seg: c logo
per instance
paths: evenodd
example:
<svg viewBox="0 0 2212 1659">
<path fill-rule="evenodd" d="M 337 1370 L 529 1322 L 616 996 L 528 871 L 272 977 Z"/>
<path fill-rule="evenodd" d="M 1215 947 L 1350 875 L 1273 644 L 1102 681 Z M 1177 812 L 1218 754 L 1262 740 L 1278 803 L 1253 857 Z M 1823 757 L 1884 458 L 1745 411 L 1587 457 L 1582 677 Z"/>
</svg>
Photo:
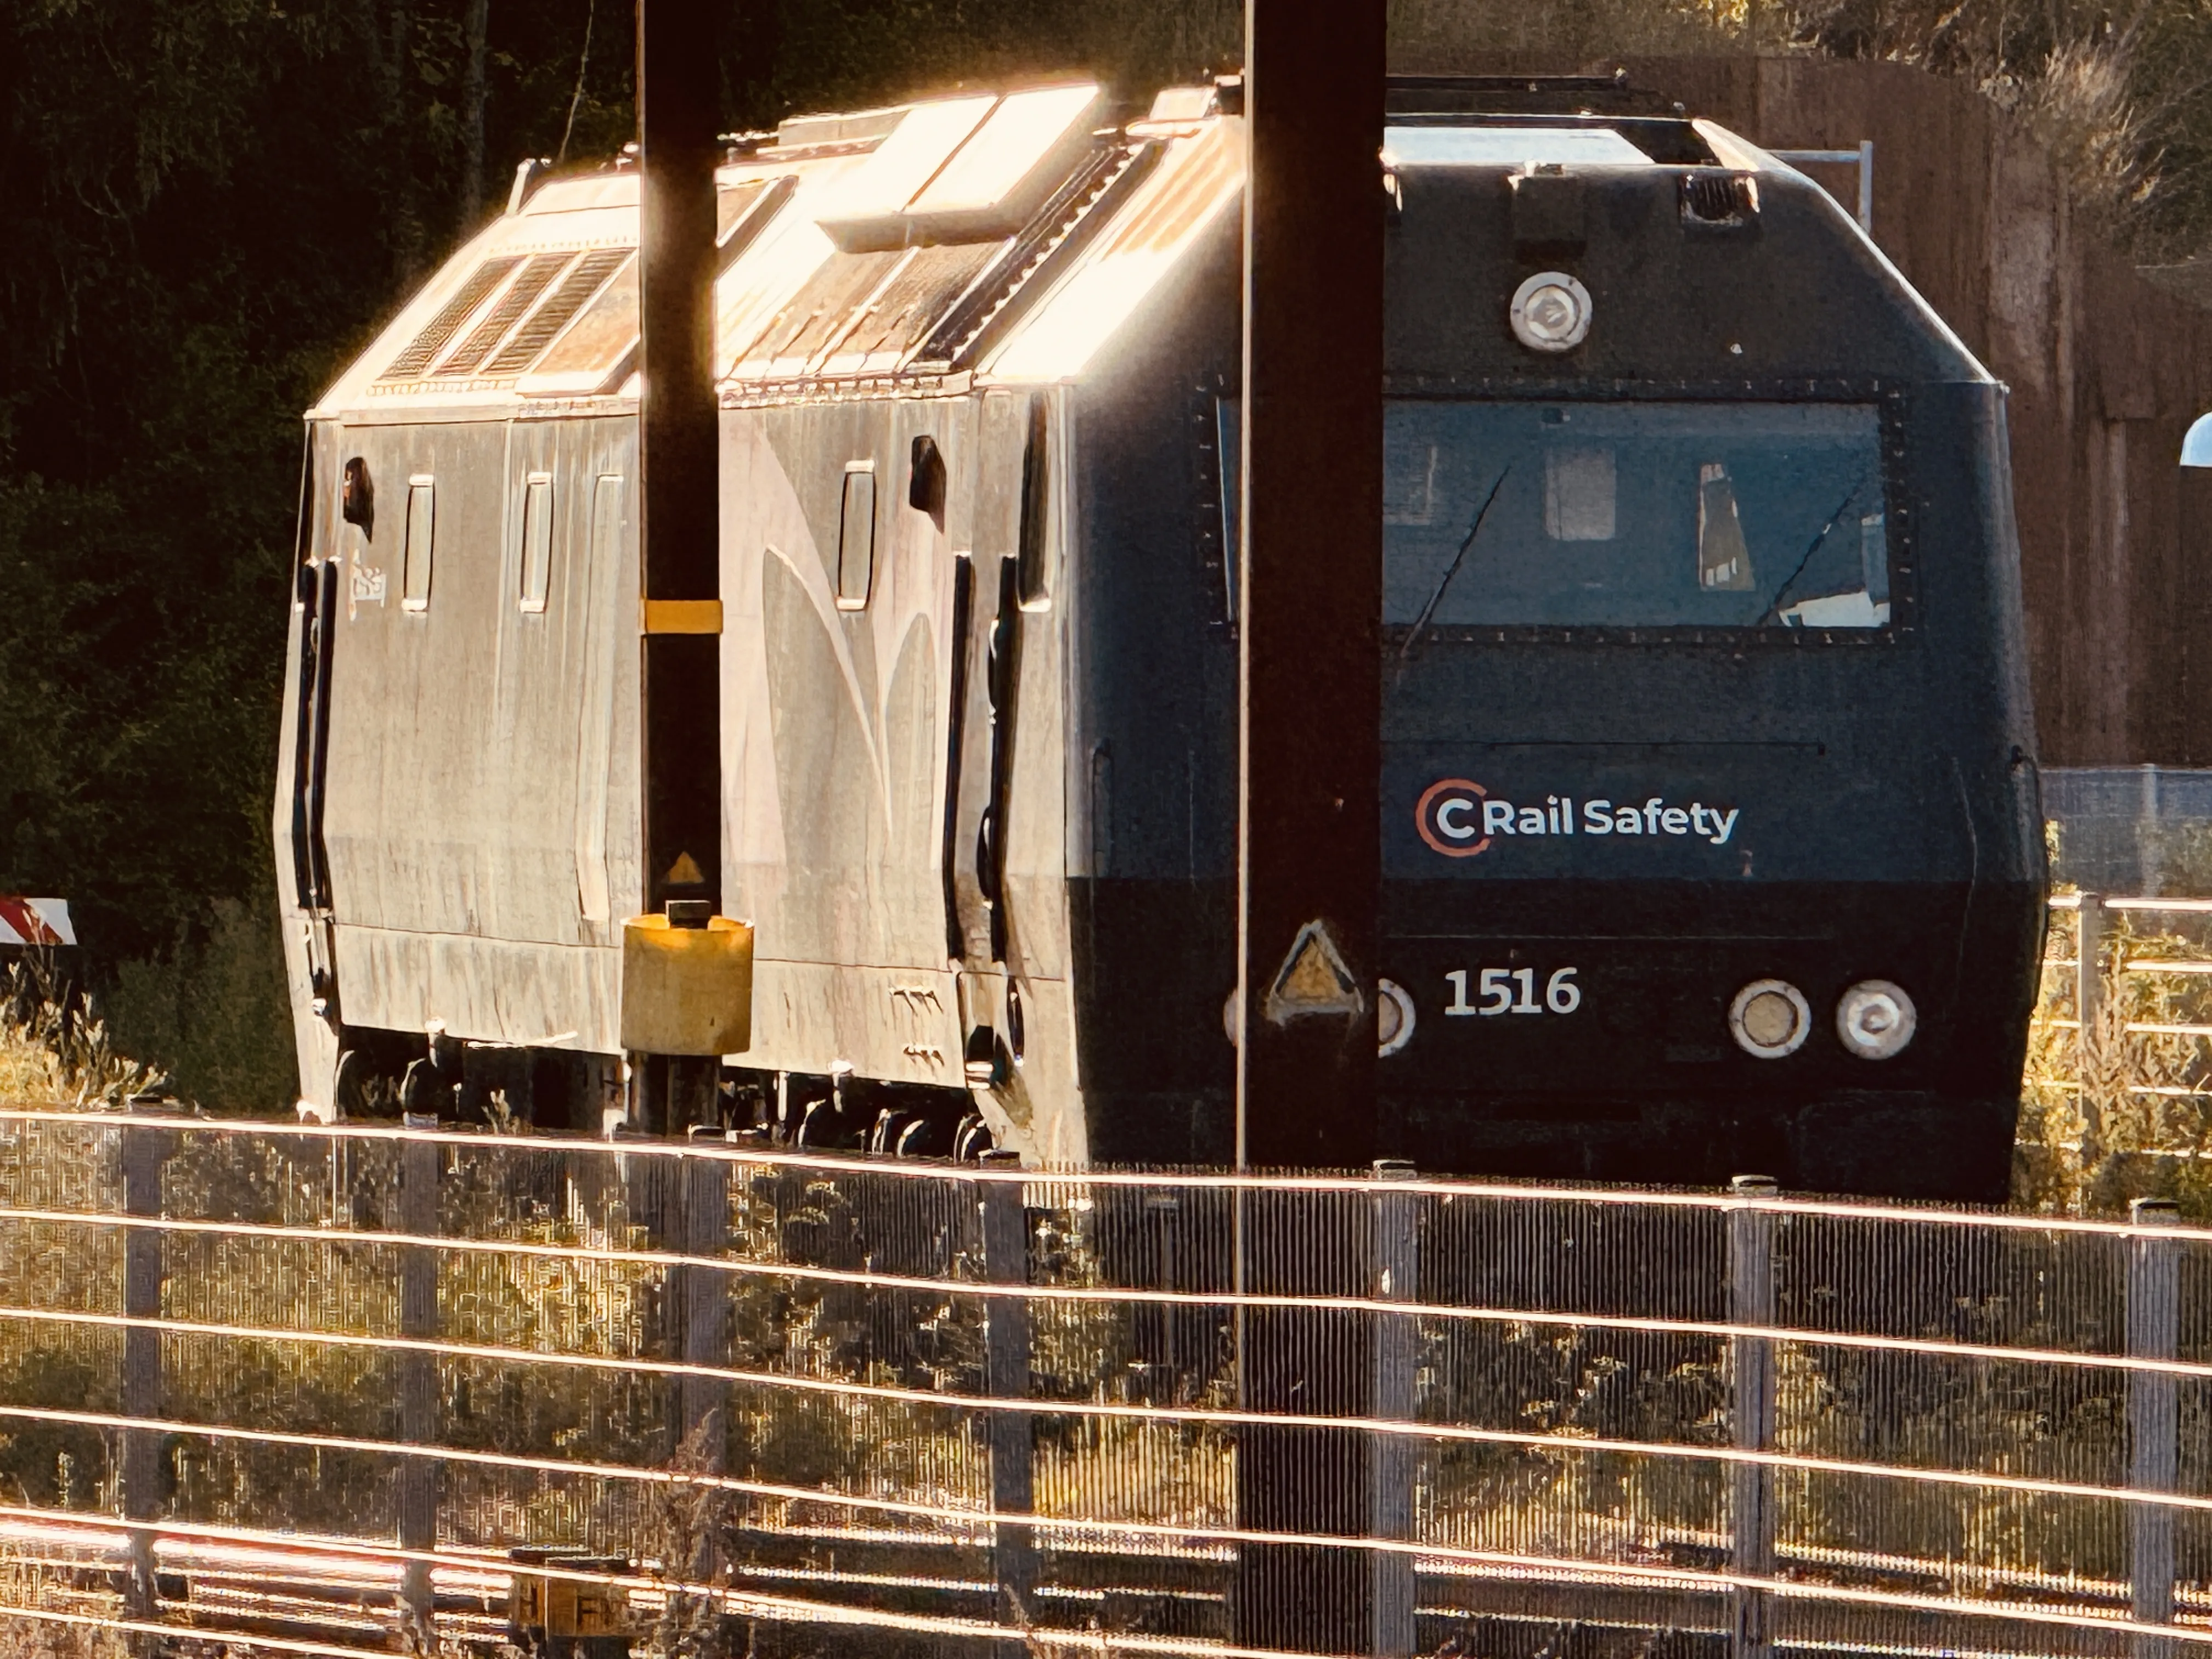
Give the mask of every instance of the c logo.
<svg viewBox="0 0 2212 1659">
<path fill-rule="evenodd" d="M 1454 858 L 1470 857 L 1485 851 L 1491 841 L 1469 817 L 1478 814 L 1487 793 L 1481 785 L 1462 779 L 1446 779 L 1432 784 L 1421 796 L 1415 809 L 1416 829 L 1427 845 L 1438 853 Z"/>
</svg>

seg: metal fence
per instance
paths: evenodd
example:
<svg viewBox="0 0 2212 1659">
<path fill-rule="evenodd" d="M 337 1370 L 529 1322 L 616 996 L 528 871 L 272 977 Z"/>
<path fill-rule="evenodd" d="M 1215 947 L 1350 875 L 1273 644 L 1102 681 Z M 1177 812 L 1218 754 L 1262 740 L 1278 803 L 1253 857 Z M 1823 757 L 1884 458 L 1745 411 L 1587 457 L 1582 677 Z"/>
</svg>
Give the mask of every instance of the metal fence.
<svg viewBox="0 0 2212 1659">
<path fill-rule="evenodd" d="M 608 1141 L 19 1110 L 0 1114 L 0 1606 L 39 1620 L 330 1655 L 526 1647 L 752 1656 L 1078 1649 L 1140 1654 L 1771 1652 L 2183 1654 L 2212 1639 L 2212 1239 L 2154 1206 L 2124 1224 L 1786 1200 L 1767 1192 L 1644 1193 L 1428 1180 L 1395 1165 L 1364 1178 L 1080 1173 L 807 1155 L 750 1140 Z"/>
<path fill-rule="evenodd" d="M 2054 898 L 2039 1002 L 2025 1066 L 2020 1169 L 2014 1201 L 2069 1210 L 2117 1207 L 2122 1193 L 2155 1191 L 2212 1202 L 2212 899 L 2068 893 Z"/>
</svg>

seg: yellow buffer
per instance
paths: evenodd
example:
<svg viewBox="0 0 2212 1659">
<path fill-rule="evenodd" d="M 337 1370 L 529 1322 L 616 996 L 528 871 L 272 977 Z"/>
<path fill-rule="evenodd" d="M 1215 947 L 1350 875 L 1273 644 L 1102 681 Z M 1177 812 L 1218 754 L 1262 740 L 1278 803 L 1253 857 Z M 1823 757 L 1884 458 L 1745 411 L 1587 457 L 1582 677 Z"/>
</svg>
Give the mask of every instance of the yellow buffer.
<svg viewBox="0 0 2212 1659">
<path fill-rule="evenodd" d="M 626 1050 L 659 1054 L 717 1055 L 744 1051 L 750 1046 L 754 935 L 751 925 L 726 917 L 713 916 L 705 928 L 673 927 L 665 915 L 646 915 L 624 921 L 620 1042 Z"/>
</svg>

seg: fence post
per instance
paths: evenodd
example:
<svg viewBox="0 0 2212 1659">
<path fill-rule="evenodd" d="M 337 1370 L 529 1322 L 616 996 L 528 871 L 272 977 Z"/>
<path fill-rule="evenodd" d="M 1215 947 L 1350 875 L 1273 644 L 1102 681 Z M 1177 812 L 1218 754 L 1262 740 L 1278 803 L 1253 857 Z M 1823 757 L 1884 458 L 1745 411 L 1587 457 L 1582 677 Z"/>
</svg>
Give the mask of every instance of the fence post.
<svg viewBox="0 0 2212 1659">
<path fill-rule="evenodd" d="M 731 1297 L 728 1274 L 713 1268 L 687 1265 L 677 1269 L 683 1322 L 683 1358 L 687 1364 L 725 1368 L 730 1360 Z M 726 1254 L 729 1240 L 730 1164 L 720 1158 L 684 1158 L 682 1234 L 679 1248 L 684 1255 L 719 1259 Z M 679 1446 L 726 1401 L 727 1383 L 720 1378 L 684 1376 L 680 1390 Z M 707 1460 L 696 1472 L 721 1473 L 725 1463 L 723 1436 L 709 1431 L 703 1449 Z M 688 1133 L 693 1145 L 724 1145 L 727 1138 L 720 1126 L 694 1125 Z M 726 1413 L 716 1419 L 726 1431 Z"/>
<path fill-rule="evenodd" d="M 1027 1238 L 1023 1185 L 1018 1182 L 1000 1180 L 978 1183 L 985 1275 L 990 1284 L 1024 1285 L 1029 1283 Z M 1029 1396 L 1031 1338 L 1030 1309 L 1026 1298 L 994 1296 L 988 1300 L 985 1360 L 986 1394 L 993 1399 L 1022 1399 Z M 994 1411 L 988 1415 L 993 1510 L 1002 1513 L 1033 1513 L 1033 1421 L 1027 1413 Z M 1001 1616 L 1023 1627 L 1030 1621 L 1036 1559 L 1030 1526 L 1001 1523 L 994 1528 L 994 1564 Z M 1000 1148 L 983 1154 L 982 1162 L 989 1169 L 1018 1169 L 1019 1154 Z"/>
<path fill-rule="evenodd" d="M 126 1216 L 159 1218 L 162 1213 L 162 1168 L 173 1151 L 173 1132 L 164 1127 L 135 1122 L 122 1130 L 124 1207 Z M 121 1434 L 121 1506 L 126 1521 L 150 1523 L 161 1515 L 161 1434 L 158 1430 L 131 1427 Z M 125 1417 L 154 1419 L 163 1415 L 161 1334 L 157 1329 L 133 1325 L 125 1328 L 120 1407 Z M 132 1227 L 125 1232 L 124 1314 L 128 1320 L 159 1320 L 164 1272 L 164 1234 L 156 1228 Z M 130 1571 L 125 1598 L 130 1617 L 151 1620 L 157 1611 L 155 1547 L 157 1533 L 152 1526 L 136 1525 L 129 1532 Z M 132 1103 L 133 1114 L 149 1115 L 149 1104 Z"/>
<path fill-rule="evenodd" d="M 1417 1194 L 1401 1191 L 1378 1193 L 1373 1202 L 1374 1296 L 1380 1301 L 1413 1302 L 1419 1295 Z M 1413 1559 L 1411 1553 L 1378 1550 L 1373 1553 L 1371 1580 L 1371 1652 L 1379 1659 L 1406 1659 L 1416 1650 L 1416 1589 Z M 1411 1437 L 1377 1432 L 1371 1435 L 1370 1469 L 1370 1534 L 1377 1539 L 1409 1540 L 1413 1536 L 1413 1489 L 1418 1449 Z M 1418 1324 L 1413 1316 L 1376 1314 L 1371 1352 L 1372 1412 L 1378 1419 L 1411 1420 L 1414 1418 Z M 1417 1173 L 1413 1163 L 1377 1159 L 1372 1167 L 1376 1179 L 1395 1182 L 1411 1180 Z"/>
<path fill-rule="evenodd" d="M 2153 1231 L 2179 1225 L 2179 1207 L 2172 1200 L 2145 1198 L 2130 1201 L 2130 1224 L 2145 1231 L 2127 1240 L 2126 1327 L 2127 1352 L 2135 1358 L 2172 1360 L 2178 1351 L 2179 1286 L 2178 1242 Z M 2130 1487 L 2141 1492 L 2172 1492 L 2178 1485 L 2178 1425 L 2176 1376 L 2170 1373 L 2135 1370 L 2129 1373 Z M 2160 1504 L 2130 1504 L 2130 1565 L 2132 1617 L 2142 1623 L 2166 1624 L 2174 1620 L 2174 1570 L 2173 1510 Z M 2161 1659 L 2173 1646 L 2167 1638 L 2137 1634 L 2133 1644 L 2137 1659 Z"/>
<path fill-rule="evenodd" d="M 1729 1212 L 1729 1321 L 1735 1325 L 1771 1326 L 1774 1319 L 1773 1248 L 1775 1214 L 1746 1202 Z M 1774 1572 L 1776 1523 L 1772 1467 L 1764 1462 L 1739 1462 L 1732 1466 L 1732 1571 L 1747 1577 L 1771 1578 Z M 1731 1339 L 1734 1442 L 1739 1449 L 1768 1451 L 1773 1447 L 1776 1419 L 1776 1381 L 1771 1340 L 1739 1334 Z M 1771 1593 L 1763 1588 L 1739 1585 L 1734 1593 L 1734 1650 L 1735 1659 L 1765 1659 L 1772 1652 Z M 1771 1198 L 1778 1189 L 1772 1178 L 1740 1175 L 1731 1182 L 1732 1190 L 1744 1200 Z"/>
<path fill-rule="evenodd" d="M 2081 894 L 2077 920 L 2076 1002 L 2078 1022 L 2077 1043 L 2077 1067 L 2084 1074 L 2097 1057 L 2100 1046 L 2098 1027 L 2105 1001 L 2105 988 L 2100 966 L 2106 939 L 2107 918 L 2103 897 L 2094 893 Z"/>
<path fill-rule="evenodd" d="M 434 1238 L 440 1231 L 438 1194 L 442 1155 L 441 1144 L 425 1134 L 401 1139 L 399 1150 L 399 1231 L 419 1238 Z M 397 1528 L 399 1548 L 428 1552 L 436 1548 L 439 1467 L 434 1459 L 412 1455 L 403 1459 L 398 1474 Z M 429 1340 L 438 1335 L 437 1295 L 438 1252 L 431 1246 L 404 1246 L 400 1250 L 399 1321 L 403 1338 Z M 400 1354 L 399 1397 L 401 1439 L 411 1444 L 433 1444 L 439 1437 L 435 1355 L 411 1349 Z M 402 1611 L 427 1640 L 434 1612 L 432 1572 L 428 1562 L 410 1560 L 403 1565 Z M 435 1114 L 405 1114 L 402 1122 L 407 1130 L 429 1132 L 439 1127 Z"/>
</svg>

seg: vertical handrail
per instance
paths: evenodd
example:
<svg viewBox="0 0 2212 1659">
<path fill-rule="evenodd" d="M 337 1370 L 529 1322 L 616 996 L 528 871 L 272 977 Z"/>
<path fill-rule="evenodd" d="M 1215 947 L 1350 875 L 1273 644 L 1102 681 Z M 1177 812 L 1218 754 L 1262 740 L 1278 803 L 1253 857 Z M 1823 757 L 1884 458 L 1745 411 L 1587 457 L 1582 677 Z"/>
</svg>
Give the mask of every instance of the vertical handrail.
<svg viewBox="0 0 2212 1659">
<path fill-rule="evenodd" d="M 2130 1202 L 2130 1221 L 2145 1231 L 2127 1240 L 2126 1311 L 2127 1352 L 2132 1358 L 2170 1360 L 2178 1357 L 2179 1277 L 2177 1241 L 2158 1234 L 2179 1224 L 2179 1206 L 2171 1200 L 2142 1197 Z M 2132 1370 L 2128 1377 L 2129 1486 L 2137 1491 L 2166 1492 L 2177 1490 L 2179 1469 L 2177 1379 L 2172 1373 Z M 2175 1550 L 2172 1510 L 2160 1504 L 2137 1503 L 2130 1506 L 2131 1611 L 2134 1620 L 2147 1624 L 2171 1624 L 2174 1619 Z M 2137 1633 L 2133 1641 L 2135 1659 L 2166 1659 L 2174 1645 L 2166 1638 Z"/>
<path fill-rule="evenodd" d="M 1773 1266 L 1774 1212 L 1746 1201 L 1729 1217 L 1729 1321 L 1737 1326 L 1771 1327 L 1775 1322 Z M 1771 1579 L 1775 1565 L 1776 1521 L 1773 1468 L 1765 1462 L 1739 1462 L 1732 1469 L 1730 1517 L 1732 1571 L 1746 1578 Z M 1730 1338 L 1734 1443 L 1740 1450 L 1772 1450 L 1776 1420 L 1776 1380 L 1771 1339 L 1740 1334 Z M 1756 1586 L 1739 1585 L 1734 1595 L 1734 1654 L 1736 1659 L 1767 1659 L 1772 1650 L 1771 1593 Z M 1746 1200 L 1772 1197 L 1778 1189 L 1773 1179 L 1760 1176 L 1739 1176 L 1731 1182 L 1732 1191 Z"/>
<path fill-rule="evenodd" d="M 1856 169 L 1856 217 L 1862 231 L 1871 240 L 1873 229 L 1874 186 L 1874 141 L 1864 138 L 1851 149 L 1772 149 L 1767 152 L 1776 159 L 1794 167 L 1804 164 L 1851 166 Z"/>
<path fill-rule="evenodd" d="M 1374 1297 L 1380 1301 L 1413 1301 L 1419 1297 L 1418 1196 L 1402 1190 L 1377 1193 L 1373 1206 Z M 1405 1659 L 1417 1650 L 1414 1559 L 1406 1552 L 1376 1551 L 1371 1566 L 1372 1647 L 1376 1659 Z M 1410 1540 L 1413 1537 L 1413 1491 L 1418 1448 L 1411 1436 L 1371 1433 L 1370 1449 L 1370 1531 L 1378 1539 Z M 1414 1419 L 1418 1325 L 1413 1316 L 1376 1314 L 1371 1350 L 1371 1410 L 1377 1419 L 1409 1420 Z M 1417 1173 L 1410 1162 L 1377 1159 L 1373 1167 L 1376 1179 L 1401 1182 Z"/>
</svg>

